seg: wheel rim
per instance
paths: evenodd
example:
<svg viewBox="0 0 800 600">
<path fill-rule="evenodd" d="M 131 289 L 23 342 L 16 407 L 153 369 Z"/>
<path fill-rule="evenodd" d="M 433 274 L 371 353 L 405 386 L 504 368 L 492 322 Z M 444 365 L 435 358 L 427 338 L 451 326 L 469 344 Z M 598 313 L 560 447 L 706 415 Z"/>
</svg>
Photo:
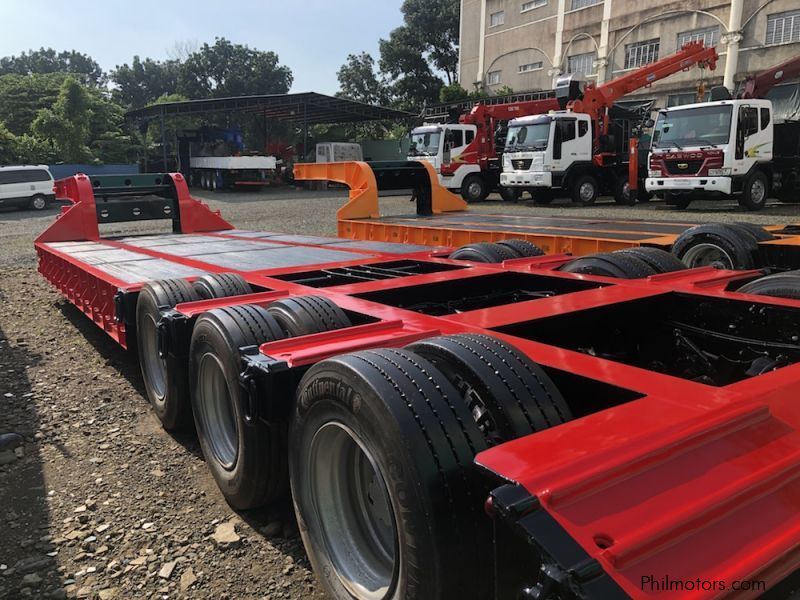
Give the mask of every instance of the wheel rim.
<svg viewBox="0 0 800 600">
<path fill-rule="evenodd" d="M 320 427 L 312 439 L 309 466 L 309 478 L 313 507 L 334 571 L 344 587 L 356 598 L 370 600 L 385 598 L 391 591 L 397 578 L 399 552 L 394 514 L 385 482 L 372 455 L 355 433 L 343 424 L 333 421 Z"/>
<path fill-rule="evenodd" d="M 682 261 L 690 268 L 705 266 L 711 266 L 717 269 L 734 269 L 734 262 L 729 254 L 720 247 L 714 244 L 708 243 L 701 243 L 689 248 L 682 258 Z"/>
<path fill-rule="evenodd" d="M 588 182 L 585 182 L 579 186 L 579 196 L 581 201 L 586 202 L 591 201 L 594 197 L 594 187 L 592 183 Z"/>
<path fill-rule="evenodd" d="M 204 434 L 214 458 L 227 470 L 232 470 L 236 463 L 238 452 L 238 433 L 229 390 L 222 365 L 217 357 L 210 353 L 206 353 L 201 357 L 198 369 L 198 386 L 197 390 Z"/>
<path fill-rule="evenodd" d="M 750 191 L 750 195 L 752 203 L 758 205 L 764 202 L 766 194 L 766 188 L 763 181 L 759 178 L 756 178 L 751 185 Z"/>
<path fill-rule="evenodd" d="M 155 403 L 163 404 L 166 396 L 167 380 L 167 369 L 166 360 L 159 355 L 158 346 L 158 332 L 156 323 L 152 315 L 147 314 L 139 332 L 139 342 L 142 346 L 144 363 L 144 376 L 155 395 Z"/>
<path fill-rule="evenodd" d="M 467 186 L 468 193 L 471 198 L 479 198 L 482 192 L 482 187 L 480 183 L 476 182 L 472 182 Z"/>
<path fill-rule="evenodd" d="M 631 197 L 630 186 L 629 182 L 625 182 L 622 187 L 622 196 L 623 202 L 628 203 L 630 203 Z"/>
<path fill-rule="evenodd" d="M 33 200 L 33 206 L 35 209 L 40 210 L 44 208 L 46 204 L 45 199 L 41 197 L 35 197 Z"/>
</svg>

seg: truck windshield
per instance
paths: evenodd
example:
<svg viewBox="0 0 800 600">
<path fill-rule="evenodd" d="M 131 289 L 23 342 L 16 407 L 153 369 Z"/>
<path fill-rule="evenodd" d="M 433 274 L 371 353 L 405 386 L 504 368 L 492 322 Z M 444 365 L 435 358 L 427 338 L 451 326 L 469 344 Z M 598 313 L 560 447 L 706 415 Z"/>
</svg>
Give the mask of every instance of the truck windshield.
<svg viewBox="0 0 800 600">
<path fill-rule="evenodd" d="M 550 128 L 550 120 L 545 122 L 509 127 L 506 143 L 505 151 L 526 150 L 542 150 L 547 147 Z"/>
<path fill-rule="evenodd" d="M 729 139 L 732 111 L 732 105 L 716 105 L 666 111 L 662 111 L 658 117 L 653 134 L 652 147 L 656 148 L 715 145 L 727 143 Z"/>
<path fill-rule="evenodd" d="M 437 156 L 441 137 L 441 131 L 434 131 L 420 132 L 412 131 L 409 153 L 412 156 Z"/>
</svg>

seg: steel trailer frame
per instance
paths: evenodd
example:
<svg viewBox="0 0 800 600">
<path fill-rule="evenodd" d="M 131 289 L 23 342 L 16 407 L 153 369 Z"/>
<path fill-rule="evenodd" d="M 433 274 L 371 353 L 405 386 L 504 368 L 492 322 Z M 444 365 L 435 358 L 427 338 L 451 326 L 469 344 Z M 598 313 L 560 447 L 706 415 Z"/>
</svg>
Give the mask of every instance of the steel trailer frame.
<svg viewBox="0 0 800 600">
<path fill-rule="evenodd" d="M 496 446 L 478 455 L 475 462 L 504 481 L 486 504 L 498 530 L 522 541 L 522 552 L 509 559 L 502 532 L 497 534 L 497 597 L 525 588 L 531 597 L 547 598 L 553 593 L 587 597 L 675 597 L 675 592 L 642 590 L 642 577 L 663 575 L 682 580 L 763 579 L 771 588 L 800 567 L 800 408 L 795 399 L 800 380 L 800 304 L 793 300 L 750 296 L 734 291 L 760 271 L 724 271 L 702 268 L 630 280 L 574 274 L 555 270 L 571 258 L 562 254 L 484 264 L 448 259 L 449 249 L 237 230 L 191 195 L 179 173 L 114 179 L 79 176 L 58 182 L 59 195 L 73 201 L 36 241 L 40 273 L 124 348 L 133 345 L 136 295 L 149 280 L 168 274 L 192 279 L 201 273 L 236 272 L 254 287 L 253 294 L 183 303 L 162 309 L 158 345 L 165 355 L 185 356 L 194 321 L 210 309 L 248 304 L 265 305 L 277 299 L 313 294 L 329 298 L 351 316 L 354 326 L 240 348 L 241 384 L 247 391 L 247 418 L 271 422 L 285 418 L 299 376 L 305 368 L 336 355 L 371 348 L 395 348 L 437 335 L 484 333 L 509 343 L 545 369 L 561 387 L 577 418 L 565 424 Z M 717 345 L 734 335 L 761 337 L 764 347 L 782 345 L 788 358 L 780 368 L 711 382 L 639 362 L 632 352 L 615 354 L 592 331 L 626 330 L 644 348 L 648 336 L 669 338 L 682 319 L 706 330 Z M 166 216 L 173 221 L 173 234 L 108 239 L 100 236 L 98 223 Z M 280 266 L 233 269 L 220 259 L 229 245 L 239 261 L 273 252 L 286 258 Z M 696 589 L 691 597 L 716 598 L 731 591 Z M 475 307 L 458 308 L 463 293 L 474 293 Z M 433 211 L 453 200 L 444 195 L 434 202 Z M 701 318 L 715 315 L 726 323 L 706 324 Z M 438 301 L 436 316 L 426 307 Z M 202 252 L 217 243 L 219 252 Z M 659 310 L 670 313 L 658 322 Z"/>
</svg>

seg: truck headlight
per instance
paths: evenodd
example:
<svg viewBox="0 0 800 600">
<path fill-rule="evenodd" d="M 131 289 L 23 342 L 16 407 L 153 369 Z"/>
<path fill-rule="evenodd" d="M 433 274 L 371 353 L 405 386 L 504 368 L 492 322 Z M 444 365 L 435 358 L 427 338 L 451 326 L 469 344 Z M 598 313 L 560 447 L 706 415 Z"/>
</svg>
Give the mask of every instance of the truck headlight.
<svg viewBox="0 0 800 600">
<path fill-rule="evenodd" d="M 651 178 L 657 178 L 662 176 L 662 171 L 659 169 L 652 169 L 648 170 L 648 177 Z"/>
<path fill-rule="evenodd" d="M 503 170 L 511 171 L 512 169 L 512 165 L 510 156 L 504 154 L 503 159 Z"/>
<path fill-rule="evenodd" d="M 730 176 L 731 172 L 731 168 L 723 168 L 719 169 L 709 169 L 708 173 L 710 177 L 711 176 Z"/>
</svg>

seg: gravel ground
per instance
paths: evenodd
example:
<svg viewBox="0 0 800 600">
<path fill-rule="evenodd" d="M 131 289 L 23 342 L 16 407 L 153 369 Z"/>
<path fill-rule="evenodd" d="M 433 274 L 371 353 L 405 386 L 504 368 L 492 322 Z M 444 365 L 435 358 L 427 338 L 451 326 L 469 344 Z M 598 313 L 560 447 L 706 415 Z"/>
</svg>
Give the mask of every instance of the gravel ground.
<svg viewBox="0 0 800 600">
<path fill-rule="evenodd" d="M 0 433 L 17 432 L 24 443 L 13 450 L 13 439 L 0 437 L 0 598 L 145 598 L 168 597 L 217 598 L 322 598 L 306 560 L 289 505 L 259 512 L 236 513 L 227 506 L 203 464 L 197 441 L 189 434 L 172 436 L 164 432 L 148 408 L 137 364 L 37 275 L 32 240 L 53 220 L 55 209 L 43 213 L 1 212 L 0 221 Z M 335 235 L 335 213 L 346 197 L 346 191 L 312 192 L 270 190 L 261 194 L 209 194 L 208 203 L 238 227 L 326 235 Z M 742 213 L 729 203 L 695 203 L 686 211 L 672 210 L 657 202 L 626 209 L 605 202 L 590 208 L 574 208 L 561 201 L 545 208 L 491 201 L 473 208 L 477 211 L 528 214 L 603 216 L 700 221 L 745 220 L 758 223 L 800 222 L 800 206 L 771 205 L 759 213 Z M 414 209 L 405 197 L 381 199 L 385 214 L 409 213 Z M 110 226 L 105 234 L 151 230 L 146 226 Z"/>
</svg>

